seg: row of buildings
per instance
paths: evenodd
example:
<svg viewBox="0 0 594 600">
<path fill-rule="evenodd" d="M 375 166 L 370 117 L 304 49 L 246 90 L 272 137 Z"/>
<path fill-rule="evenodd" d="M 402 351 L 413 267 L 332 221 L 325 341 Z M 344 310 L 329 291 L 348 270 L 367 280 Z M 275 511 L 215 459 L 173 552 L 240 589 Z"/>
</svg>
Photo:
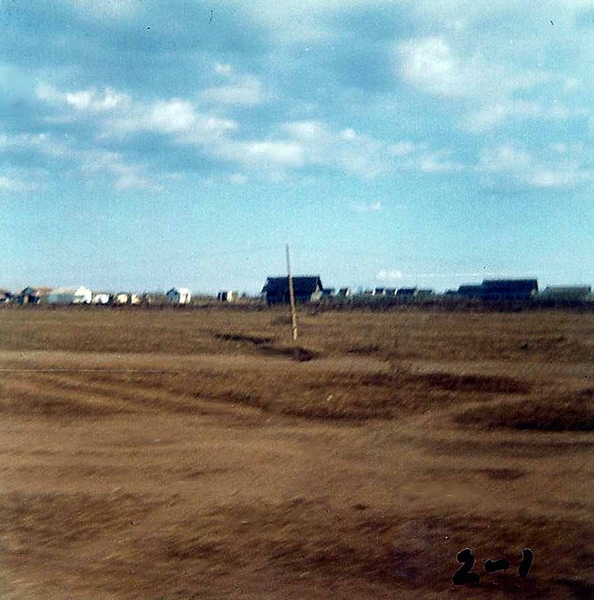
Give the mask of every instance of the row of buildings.
<svg viewBox="0 0 594 600">
<path fill-rule="evenodd" d="M 96 305 L 137 305 L 150 304 L 154 298 L 155 294 L 140 294 L 128 292 L 119 292 L 115 293 L 99 291 L 94 291 L 84 286 L 77 287 L 39 288 L 27 287 L 17 293 L 13 293 L 7 290 L 0 289 L 0 304 L 12 303 L 22 305 L 46 304 L 51 305 L 75 305 L 79 304 Z M 162 301 L 173 304 L 189 304 L 192 297 L 190 290 L 186 288 L 172 288 L 163 295 Z"/>
<path fill-rule="evenodd" d="M 295 300 L 299 303 L 325 301 L 373 301 L 382 299 L 407 302 L 448 298 L 472 301 L 525 301 L 533 299 L 556 301 L 593 301 L 591 286 L 550 286 L 539 292 L 537 279 L 499 279 L 485 280 L 480 284 L 467 284 L 438 295 L 433 290 L 414 287 L 391 288 L 383 287 L 360 289 L 354 292 L 348 287 L 338 288 L 324 287 L 319 275 L 307 276 L 292 277 Z M 26 288 L 15 294 L 5 290 L 0 290 L 0 303 L 65 305 L 78 304 L 105 305 L 138 305 L 161 304 L 186 305 L 191 303 L 193 293 L 187 288 L 172 288 L 163 294 L 138 294 L 126 292 L 111 293 L 91 290 L 83 286 L 54 288 Z M 258 299 L 264 300 L 270 305 L 288 303 L 290 299 L 289 281 L 287 276 L 268 277 Z M 236 291 L 220 291 L 216 298 L 221 302 L 236 302 L 240 297 Z"/>
<path fill-rule="evenodd" d="M 319 276 L 293 277 L 294 296 L 297 302 L 308 302 L 329 299 L 345 300 L 349 298 L 368 299 L 392 298 L 403 301 L 436 299 L 441 298 L 494 302 L 539 300 L 548 301 L 593 301 L 591 286 L 550 286 L 539 292 L 537 279 L 499 279 L 485 280 L 480 284 L 462 285 L 456 290 L 448 290 L 443 294 L 436 294 L 434 290 L 415 287 L 392 288 L 386 287 L 359 290 L 355 294 L 348 288 L 324 288 Z M 285 303 L 289 301 L 289 278 L 285 277 L 269 277 L 262 291 L 268 304 Z"/>
</svg>

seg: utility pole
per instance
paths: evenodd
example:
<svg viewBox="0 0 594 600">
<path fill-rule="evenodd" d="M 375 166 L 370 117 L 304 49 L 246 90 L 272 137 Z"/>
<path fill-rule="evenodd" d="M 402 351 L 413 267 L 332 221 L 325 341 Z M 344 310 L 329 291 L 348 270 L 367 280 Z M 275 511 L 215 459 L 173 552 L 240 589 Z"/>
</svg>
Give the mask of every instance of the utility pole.
<svg viewBox="0 0 594 600">
<path fill-rule="evenodd" d="M 291 272 L 290 261 L 290 254 L 289 245 L 287 242 L 286 247 L 286 257 L 288 278 L 288 282 L 290 302 L 291 311 L 292 327 L 292 332 L 293 340 L 296 341 L 298 336 L 297 321 L 294 290 L 293 280 Z"/>
</svg>

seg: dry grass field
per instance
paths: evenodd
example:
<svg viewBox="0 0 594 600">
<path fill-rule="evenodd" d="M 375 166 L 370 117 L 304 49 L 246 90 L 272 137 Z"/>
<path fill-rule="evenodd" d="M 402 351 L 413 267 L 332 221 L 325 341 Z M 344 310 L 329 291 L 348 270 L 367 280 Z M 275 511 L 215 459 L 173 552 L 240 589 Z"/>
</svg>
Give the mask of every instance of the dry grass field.
<svg viewBox="0 0 594 600">
<path fill-rule="evenodd" d="M 480 313 L 419 310 L 322 312 L 301 308 L 299 349 L 292 344 L 285 311 L 211 308 L 196 310 L 9 309 L 0 311 L 0 593 L 1 599 L 231 599 L 424 598 L 594 598 L 594 314 L 562 311 Z M 467 546 L 475 552 L 479 584 L 454 586 L 450 578 L 460 566 L 455 555 Z M 525 580 L 518 576 L 522 549 L 532 548 L 535 560 Z M 508 571 L 486 574 L 484 561 L 504 557 L 512 563 Z"/>
</svg>

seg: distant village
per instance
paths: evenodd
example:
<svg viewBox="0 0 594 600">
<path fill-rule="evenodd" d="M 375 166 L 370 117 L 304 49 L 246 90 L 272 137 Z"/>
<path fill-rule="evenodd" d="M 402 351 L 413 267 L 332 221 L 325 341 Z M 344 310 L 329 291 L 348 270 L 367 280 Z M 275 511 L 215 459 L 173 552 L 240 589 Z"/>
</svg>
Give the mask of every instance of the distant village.
<svg viewBox="0 0 594 600">
<path fill-rule="evenodd" d="M 387 303 L 409 303 L 465 301 L 474 303 L 489 302 L 594 303 L 591 286 L 549 286 L 540 291 L 537 279 L 488 279 L 479 284 L 464 284 L 453 290 L 437 293 L 433 290 L 414 287 L 379 287 L 353 290 L 348 287 L 324 287 L 320 275 L 291 277 L 295 301 L 301 303 L 340 303 L 367 304 L 380 302 Z M 50 288 L 46 287 L 27 287 L 19 291 L 0 290 L 0 305 L 84 305 L 107 306 L 135 306 L 196 305 L 206 300 L 224 303 L 265 303 L 269 305 L 289 303 L 290 299 L 289 277 L 267 277 L 260 294 L 254 296 L 230 290 L 221 291 L 216 295 L 194 294 L 186 287 L 174 287 L 166 292 L 143 293 L 95 291 L 83 286 Z"/>
</svg>

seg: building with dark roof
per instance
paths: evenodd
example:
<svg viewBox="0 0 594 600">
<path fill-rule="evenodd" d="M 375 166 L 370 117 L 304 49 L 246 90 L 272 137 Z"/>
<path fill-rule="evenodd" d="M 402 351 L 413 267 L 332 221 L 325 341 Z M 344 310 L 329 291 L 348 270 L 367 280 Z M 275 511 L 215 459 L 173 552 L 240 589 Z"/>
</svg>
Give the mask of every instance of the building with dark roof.
<svg viewBox="0 0 594 600">
<path fill-rule="evenodd" d="M 539 296 L 539 298 L 544 300 L 567 301 L 581 301 L 588 300 L 591 296 L 592 293 L 591 286 L 548 286 Z"/>
<path fill-rule="evenodd" d="M 456 293 L 464 298 L 471 299 L 482 299 L 483 285 L 468 285 L 460 285 Z"/>
<path fill-rule="evenodd" d="M 321 280 L 319 276 L 292 276 L 294 293 L 296 302 L 307 302 L 319 300 L 324 289 Z M 266 300 L 268 304 L 286 303 L 290 302 L 288 276 L 283 277 L 268 277 L 266 282 L 261 293 L 266 295 Z"/>
<path fill-rule="evenodd" d="M 482 299 L 489 301 L 506 301 L 510 300 L 517 301 L 528 300 L 534 297 L 538 291 L 538 284 L 536 279 L 502 279 L 500 280 L 484 280 L 482 284 Z"/>
</svg>

